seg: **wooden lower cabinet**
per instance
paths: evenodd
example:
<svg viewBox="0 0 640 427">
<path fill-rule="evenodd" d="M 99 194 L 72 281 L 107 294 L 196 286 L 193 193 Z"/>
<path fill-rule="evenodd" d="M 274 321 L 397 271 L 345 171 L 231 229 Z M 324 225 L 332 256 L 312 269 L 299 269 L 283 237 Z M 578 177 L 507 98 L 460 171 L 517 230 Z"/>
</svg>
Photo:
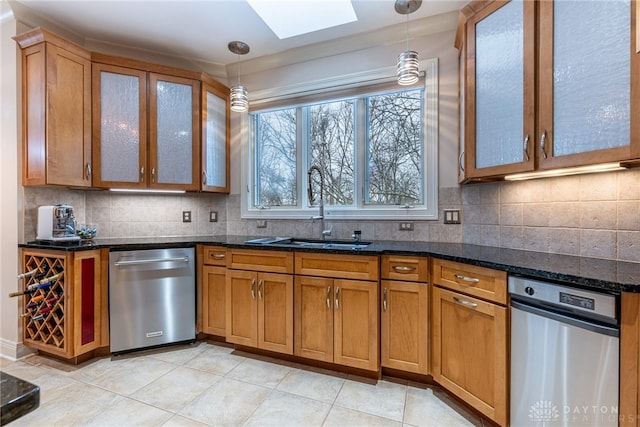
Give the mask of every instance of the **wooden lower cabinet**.
<svg viewBox="0 0 640 427">
<path fill-rule="evenodd" d="M 39 289 L 33 294 L 22 296 L 24 316 L 23 331 L 23 340 L 25 345 L 65 359 L 73 360 L 92 351 L 109 345 L 107 269 L 108 271 L 108 250 L 92 250 L 71 252 L 63 251 L 22 249 L 22 271 L 37 270 L 38 276 L 32 276 L 24 279 L 21 290 L 40 282 L 49 284 L 49 286 Z"/>
<path fill-rule="evenodd" d="M 287 274 L 234 270 L 226 270 L 226 338 L 228 342 L 246 346 L 259 348 L 280 353 L 293 354 L 293 277 Z"/>
<path fill-rule="evenodd" d="M 432 375 L 434 380 L 492 420 L 501 425 L 508 425 L 508 373 L 507 308 L 499 305 L 434 286 L 432 293 Z"/>
<path fill-rule="evenodd" d="M 202 332 L 213 335 L 221 336 L 225 336 L 226 332 L 226 314 L 225 310 L 226 304 L 226 267 L 210 266 L 202 266 Z"/>
<path fill-rule="evenodd" d="M 312 277 L 304 276 L 295 276 L 295 355 L 303 357 L 376 372 L 379 368 L 378 341 L 378 290 L 377 282 Z"/>
<path fill-rule="evenodd" d="M 381 365 L 385 367 L 424 375 L 428 374 L 428 283 L 383 280 L 381 284 Z"/>
</svg>

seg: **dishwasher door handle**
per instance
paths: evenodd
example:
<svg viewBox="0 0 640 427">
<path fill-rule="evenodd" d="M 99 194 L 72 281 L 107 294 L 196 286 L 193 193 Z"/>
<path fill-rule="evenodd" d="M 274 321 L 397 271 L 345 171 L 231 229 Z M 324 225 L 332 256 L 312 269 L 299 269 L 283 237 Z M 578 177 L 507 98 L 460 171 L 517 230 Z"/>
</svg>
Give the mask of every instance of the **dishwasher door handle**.
<svg viewBox="0 0 640 427">
<path fill-rule="evenodd" d="M 139 265 L 150 264 L 164 262 L 171 262 L 176 261 L 189 262 L 189 257 L 177 257 L 175 258 L 161 258 L 145 259 L 126 261 L 117 261 L 113 264 L 116 266 Z"/>
</svg>

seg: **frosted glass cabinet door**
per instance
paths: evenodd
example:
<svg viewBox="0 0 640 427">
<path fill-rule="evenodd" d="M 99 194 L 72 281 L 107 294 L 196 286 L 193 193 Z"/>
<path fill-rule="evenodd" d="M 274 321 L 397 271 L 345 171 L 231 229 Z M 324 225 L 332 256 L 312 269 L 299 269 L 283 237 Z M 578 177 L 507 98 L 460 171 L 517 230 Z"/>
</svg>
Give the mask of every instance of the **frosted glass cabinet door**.
<svg viewBox="0 0 640 427">
<path fill-rule="evenodd" d="M 541 5 L 541 124 L 539 145 L 541 165 L 545 167 L 569 166 L 573 164 L 587 164 L 628 158 L 631 132 L 631 13 L 631 0 L 586 1 L 582 0 L 564 0 Z"/>
<path fill-rule="evenodd" d="M 194 190 L 198 187 L 197 170 L 199 162 L 198 131 L 199 114 L 197 109 L 199 89 L 199 82 L 192 80 L 170 76 L 166 76 L 150 73 L 150 187 L 174 188 Z"/>
<path fill-rule="evenodd" d="M 467 68 L 467 102 L 470 107 L 467 112 L 467 146 L 466 155 L 470 155 L 467 176 L 486 176 L 524 170 L 533 166 L 529 141 L 533 138 L 534 116 L 527 106 L 533 107 L 533 62 L 532 47 L 534 30 L 532 20 L 534 4 L 527 1 L 513 0 L 505 4 L 498 2 L 493 3 L 475 17 L 473 21 L 467 24 L 467 41 L 472 60 Z"/>
<path fill-rule="evenodd" d="M 229 114 L 228 89 L 224 88 L 219 89 L 204 83 L 202 98 L 203 108 L 202 175 L 202 190 L 207 191 L 228 193 L 229 189 L 229 172 L 228 168 L 229 154 Z"/>
<path fill-rule="evenodd" d="M 93 64 L 94 125 L 94 158 L 96 186 L 103 187 L 134 187 L 146 187 L 144 166 L 146 162 L 146 72 L 100 64 Z"/>
</svg>

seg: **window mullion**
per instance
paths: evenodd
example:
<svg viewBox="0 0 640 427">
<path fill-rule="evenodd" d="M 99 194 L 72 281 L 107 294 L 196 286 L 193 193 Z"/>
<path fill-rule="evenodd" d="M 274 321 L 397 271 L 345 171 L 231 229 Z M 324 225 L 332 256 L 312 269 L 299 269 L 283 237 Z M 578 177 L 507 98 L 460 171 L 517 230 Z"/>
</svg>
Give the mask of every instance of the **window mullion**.
<svg viewBox="0 0 640 427">
<path fill-rule="evenodd" d="M 364 201 L 366 192 L 366 177 L 367 159 L 366 155 L 367 151 L 367 130 L 366 107 L 366 99 L 362 97 L 356 100 L 355 123 L 355 145 L 356 149 L 355 170 L 355 202 L 356 208 L 361 208 L 365 205 Z"/>
<path fill-rule="evenodd" d="M 297 157 L 296 161 L 298 172 L 298 188 L 297 190 L 299 203 L 299 207 L 304 210 L 310 205 L 306 189 L 307 185 L 306 176 L 306 172 L 309 166 L 309 155 L 310 149 L 308 115 L 308 108 L 304 107 L 298 107 L 297 110 Z"/>
</svg>

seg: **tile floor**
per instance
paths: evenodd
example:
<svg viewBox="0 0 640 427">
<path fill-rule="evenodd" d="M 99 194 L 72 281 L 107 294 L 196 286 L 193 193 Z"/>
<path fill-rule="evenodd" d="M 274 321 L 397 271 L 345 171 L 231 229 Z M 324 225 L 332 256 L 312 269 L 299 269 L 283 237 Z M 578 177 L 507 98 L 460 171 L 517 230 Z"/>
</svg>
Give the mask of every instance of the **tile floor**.
<svg viewBox="0 0 640 427">
<path fill-rule="evenodd" d="M 383 380 L 374 385 L 373 381 L 234 351 L 229 347 L 210 342 L 189 344 L 96 359 L 74 366 L 34 354 L 14 363 L 0 358 L 0 368 L 5 372 L 41 386 L 41 403 L 38 409 L 14 421 L 10 426 L 239 426 L 462 426 L 481 425 L 481 419 L 467 411 L 438 388 L 419 384 Z"/>
</svg>

